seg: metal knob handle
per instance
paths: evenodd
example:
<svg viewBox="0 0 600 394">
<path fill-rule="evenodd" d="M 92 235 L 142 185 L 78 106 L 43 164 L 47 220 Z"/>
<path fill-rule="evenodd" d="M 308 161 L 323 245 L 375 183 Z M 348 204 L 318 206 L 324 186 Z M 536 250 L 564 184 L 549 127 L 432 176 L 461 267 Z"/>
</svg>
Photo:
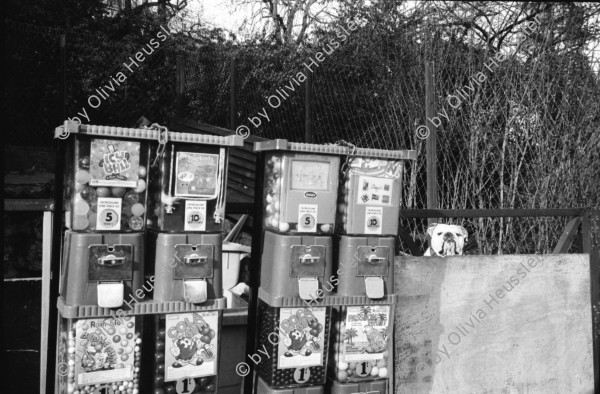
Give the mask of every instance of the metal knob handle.
<svg viewBox="0 0 600 394">
<path fill-rule="evenodd" d="M 318 263 L 320 259 L 320 256 L 314 256 L 310 254 L 306 254 L 302 256 L 300 256 L 300 262 L 303 264 L 311 264 Z"/>
<path fill-rule="evenodd" d="M 114 255 L 111 255 L 113 254 L 98 258 L 98 264 L 100 265 L 109 267 L 116 266 L 124 264 L 125 260 L 125 257 L 118 257 Z"/>
<path fill-rule="evenodd" d="M 208 261 L 208 257 L 204 256 L 201 256 L 197 254 L 191 254 L 193 255 L 185 256 L 184 260 L 185 264 L 192 265 L 197 265 L 205 263 Z"/>
</svg>

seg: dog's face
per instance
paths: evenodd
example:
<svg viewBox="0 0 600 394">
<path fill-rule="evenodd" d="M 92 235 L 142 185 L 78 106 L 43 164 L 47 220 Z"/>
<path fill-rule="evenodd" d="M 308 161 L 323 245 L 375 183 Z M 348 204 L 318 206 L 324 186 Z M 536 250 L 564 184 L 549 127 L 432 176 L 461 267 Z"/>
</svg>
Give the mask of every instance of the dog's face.
<svg viewBox="0 0 600 394">
<path fill-rule="evenodd" d="M 425 256 L 439 256 L 462 255 L 464 246 L 467 240 L 468 235 L 467 231 L 464 227 L 456 225 L 440 224 L 433 224 L 428 227 L 427 234 L 431 237 L 430 247 L 425 254 Z"/>
</svg>

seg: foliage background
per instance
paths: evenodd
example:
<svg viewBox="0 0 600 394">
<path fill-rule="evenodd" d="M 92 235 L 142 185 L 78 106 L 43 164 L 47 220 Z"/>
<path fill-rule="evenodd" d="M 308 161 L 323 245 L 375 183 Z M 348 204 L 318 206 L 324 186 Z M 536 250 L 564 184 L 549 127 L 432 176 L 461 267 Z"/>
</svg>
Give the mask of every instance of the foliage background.
<svg viewBox="0 0 600 394">
<path fill-rule="evenodd" d="M 414 135 L 417 126 L 425 123 L 425 61 L 435 62 L 436 111 L 447 111 L 438 132 L 438 162 L 439 208 L 462 209 L 600 207 L 600 91 L 597 52 L 588 48 L 598 41 L 597 17 L 600 7 L 593 4 L 554 3 L 420 2 L 410 10 L 404 2 L 354 0 L 346 2 L 292 0 L 279 2 L 278 12 L 271 7 L 278 2 L 255 2 L 271 24 L 246 39 L 194 20 L 185 2 L 77 1 L 32 0 L 24 2 L 10 1 L 5 38 L 4 106 L 10 127 L 4 136 L 9 145 L 51 145 L 51 131 L 67 117 L 73 117 L 85 105 L 93 123 L 133 126 L 142 115 L 162 124 L 168 116 L 176 116 L 175 89 L 177 56 L 182 60 L 185 92 L 183 117 L 228 128 L 232 57 L 237 62 L 237 125 L 246 124 L 256 136 L 301 141 L 304 137 L 304 87 L 298 88 L 278 109 L 271 108 L 266 100 L 300 71 L 307 71 L 302 65 L 352 20 L 361 26 L 314 71 L 315 140 L 320 144 L 343 140 L 363 147 L 417 150 L 418 160 L 407 164 L 402 203 L 404 208 L 425 208 L 425 142 Z M 516 253 L 552 251 L 567 219 L 482 219 L 461 222 L 471 233 L 467 253 Z M 150 41 L 171 20 L 178 20 L 177 31 L 96 110 L 90 109 L 86 99 L 124 67 L 122 63 Z M 487 77 L 456 109 L 448 105 L 447 97 L 471 82 L 480 71 Z M 402 223 L 418 241 L 424 233 L 425 221 L 400 219 Z M 541 22 L 521 48 L 522 28 L 534 15 Z M 247 119 L 265 108 L 271 120 L 254 129 Z M 323 20 L 310 11 L 312 6 L 335 7 L 335 15 Z M 509 58 L 490 71 L 485 67 L 498 51 Z M 66 37 L 65 72 L 61 69 L 60 35 Z M 302 19 L 298 26 L 286 22 Z M 309 29 L 304 27 L 303 9 Z"/>
</svg>

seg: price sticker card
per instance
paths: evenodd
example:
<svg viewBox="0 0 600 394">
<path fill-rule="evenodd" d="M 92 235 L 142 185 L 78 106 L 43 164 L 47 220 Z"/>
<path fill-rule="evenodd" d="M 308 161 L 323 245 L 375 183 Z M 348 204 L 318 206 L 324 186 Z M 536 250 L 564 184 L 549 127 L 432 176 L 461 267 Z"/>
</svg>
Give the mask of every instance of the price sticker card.
<svg viewBox="0 0 600 394">
<path fill-rule="evenodd" d="M 118 198 L 107 198 L 99 197 L 97 200 L 97 217 L 96 230 L 121 230 L 122 199 Z"/>
<path fill-rule="evenodd" d="M 184 231 L 206 231 L 206 201 L 186 200 L 185 205 L 185 216 Z"/>
<path fill-rule="evenodd" d="M 299 204 L 298 215 L 298 231 L 303 232 L 317 232 L 318 204 Z"/>
</svg>

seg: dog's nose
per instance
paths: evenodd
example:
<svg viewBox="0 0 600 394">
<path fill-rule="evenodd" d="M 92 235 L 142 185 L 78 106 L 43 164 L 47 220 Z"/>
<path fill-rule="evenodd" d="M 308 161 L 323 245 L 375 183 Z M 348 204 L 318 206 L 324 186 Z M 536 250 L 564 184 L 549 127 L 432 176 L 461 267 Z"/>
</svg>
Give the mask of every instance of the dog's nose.
<svg viewBox="0 0 600 394">
<path fill-rule="evenodd" d="M 449 232 L 448 232 L 443 235 L 443 239 L 446 240 L 454 239 L 454 234 L 453 234 Z"/>
</svg>

